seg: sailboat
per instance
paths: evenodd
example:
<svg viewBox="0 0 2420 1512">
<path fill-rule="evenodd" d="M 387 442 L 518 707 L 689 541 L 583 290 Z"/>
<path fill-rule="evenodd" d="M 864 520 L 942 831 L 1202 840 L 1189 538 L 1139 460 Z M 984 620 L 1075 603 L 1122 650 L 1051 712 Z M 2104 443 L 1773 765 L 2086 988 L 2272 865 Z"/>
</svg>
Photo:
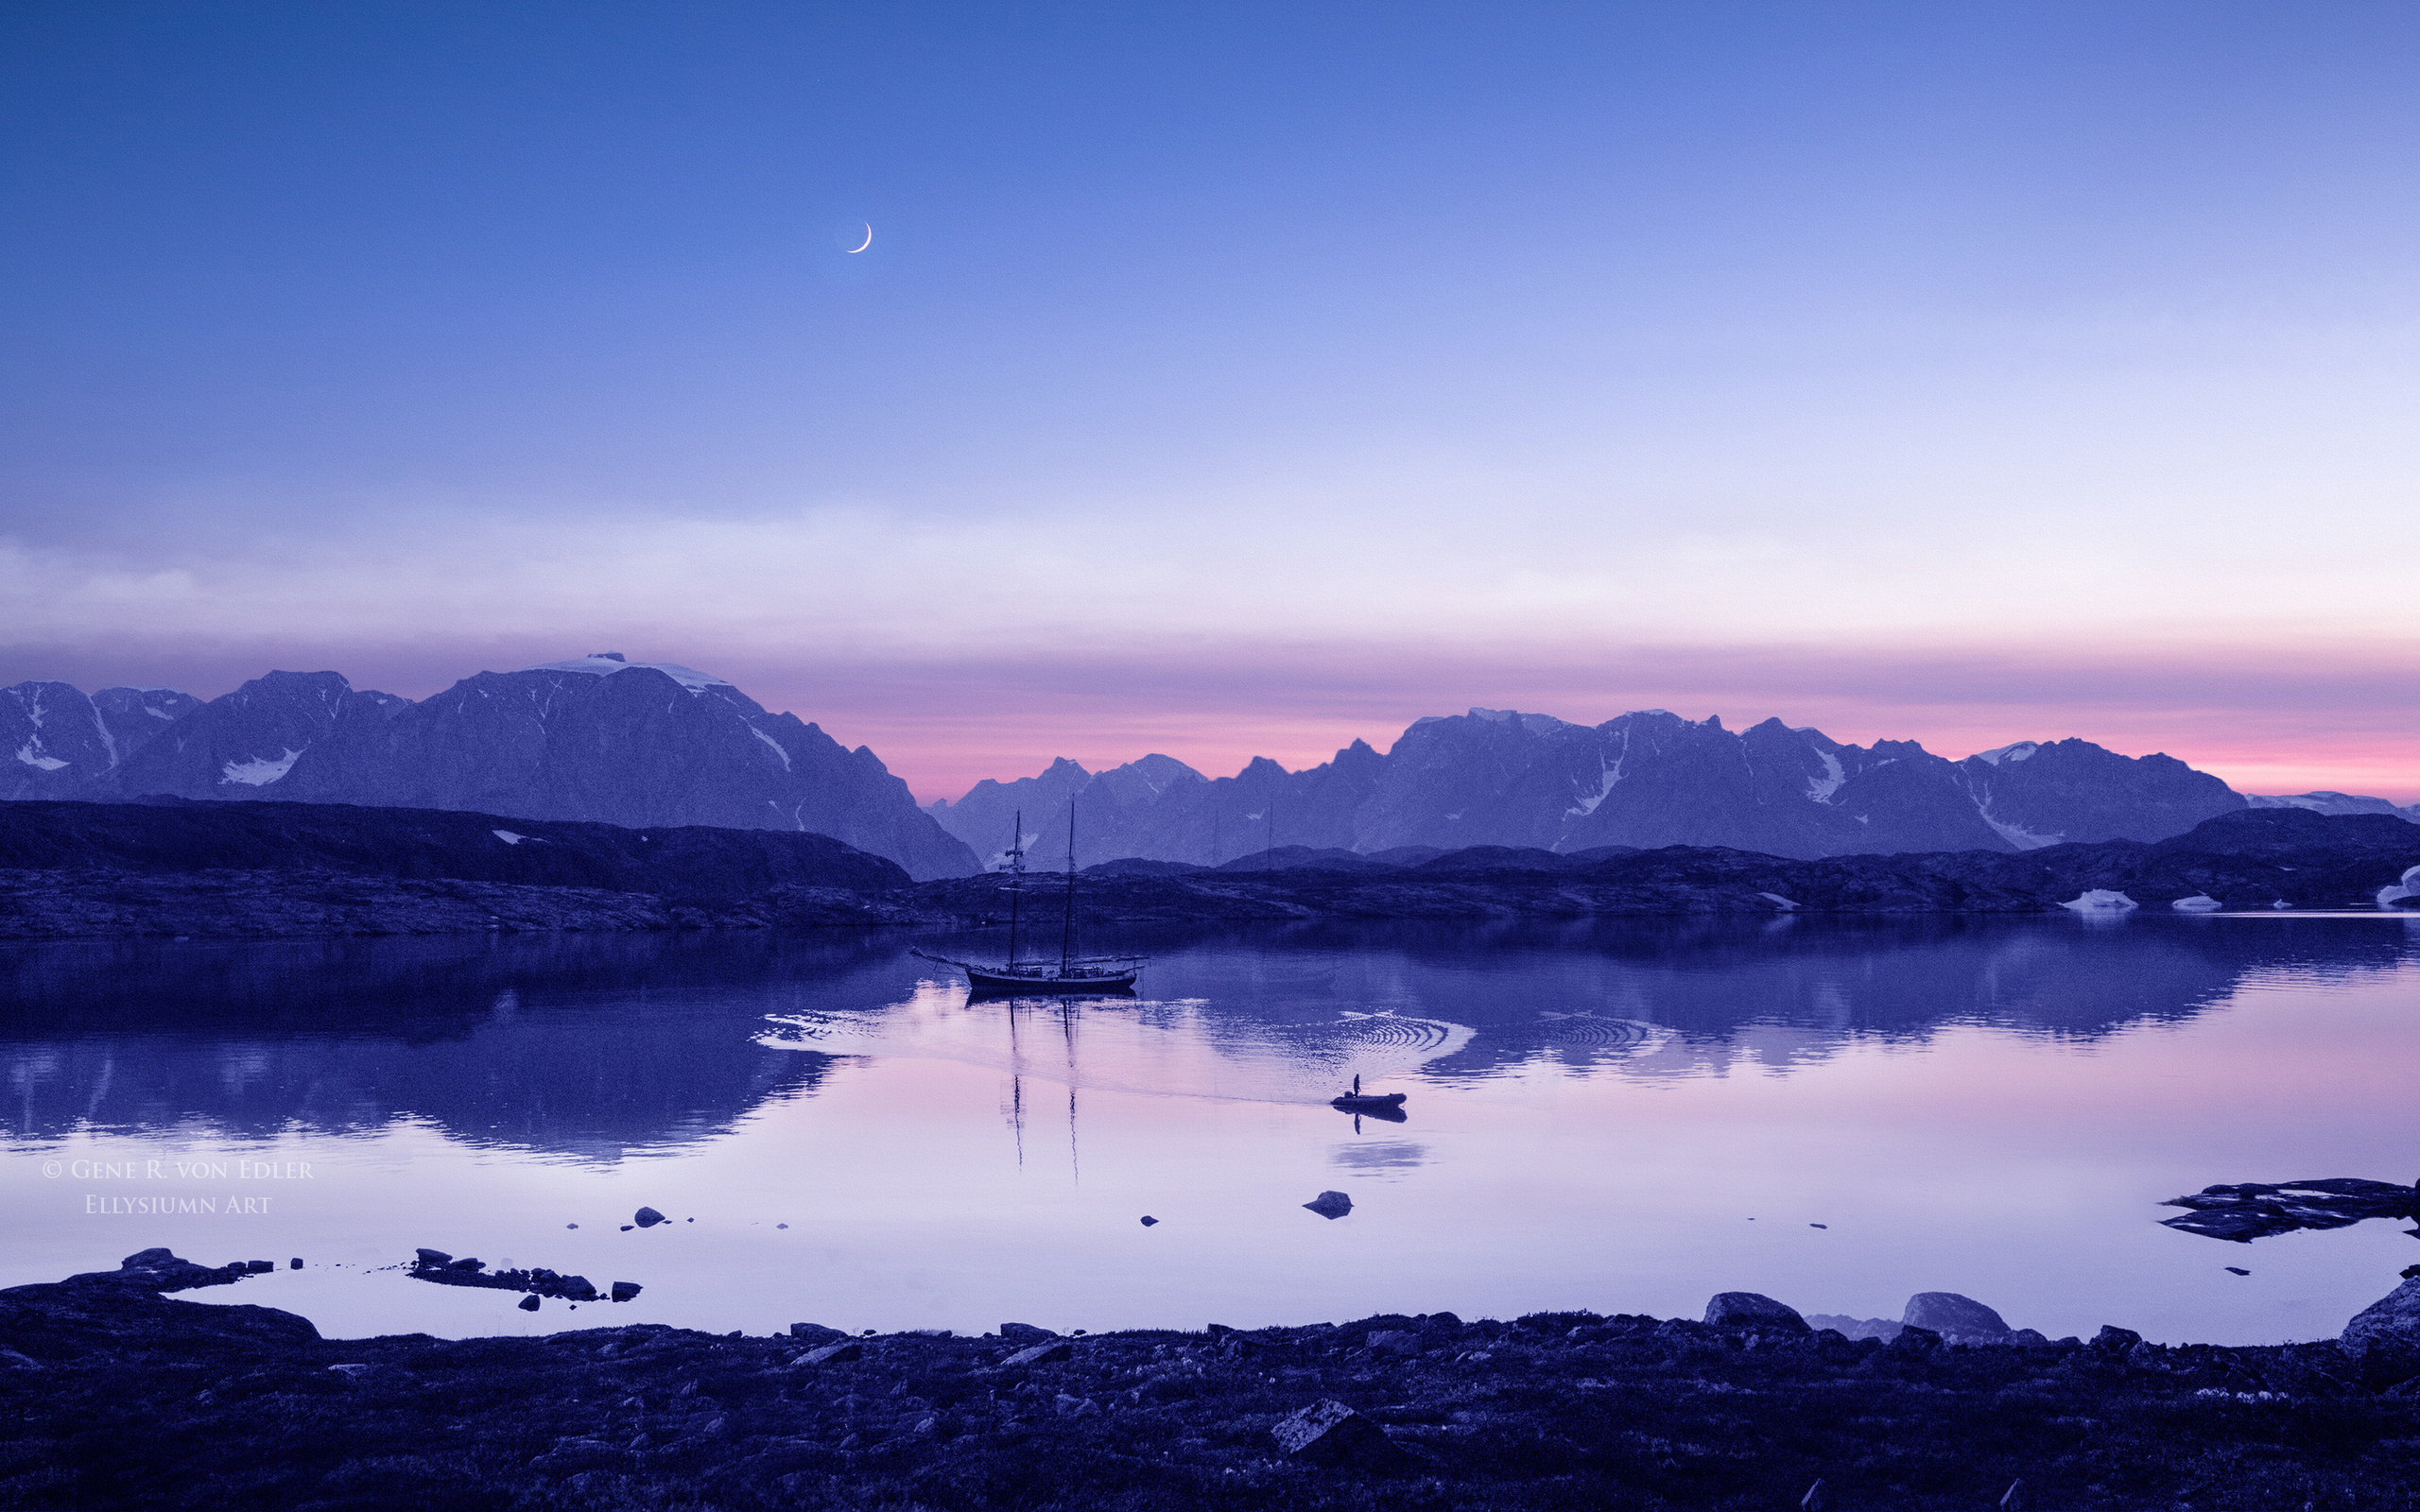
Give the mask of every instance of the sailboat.
<svg viewBox="0 0 2420 1512">
<path fill-rule="evenodd" d="M 1006 961 L 995 966 L 917 953 L 918 956 L 964 971 L 974 995 L 1026 994 L 1066 995 L 1124 993 L 1132 990 L 1145 958 L 1137 956 L 1082 956 L 1077 953 L 1076 895 L 1075 809 L 1070 801 L 1064 919 L 1059 957 L 1020 958 L 1021 900 L 1026 887 L 1021 810 L 1017 814 L 1011 846 L 1005 853 L 1011 878 L 1008 888 L 1011 898 L 1010 933 Z"/>
</svg>

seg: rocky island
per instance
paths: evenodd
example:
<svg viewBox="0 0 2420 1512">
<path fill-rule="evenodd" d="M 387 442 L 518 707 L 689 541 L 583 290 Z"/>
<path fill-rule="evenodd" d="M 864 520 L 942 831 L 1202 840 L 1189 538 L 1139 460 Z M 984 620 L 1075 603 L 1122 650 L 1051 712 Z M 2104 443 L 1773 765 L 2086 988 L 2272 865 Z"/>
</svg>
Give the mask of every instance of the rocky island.
<svg viewBox="0 0 2420 1512">
<path fill-rule="evenodd" d="M 895 864 L 821 834 L 698 826 L 648 829 L 439 810 L 169 799 L 137 803 L 26 800 L 0 803 L 0 940 L 143 936 L 236 937 L 687 928 L 983 927 L 1006 918 L 1001 878 L 988 874 L 914 882 Z M 2396 907 L 2420 901 L 2420 827 L 2392 815 L 2325 816 L 2290 808 L 2231 812 L 2166 840 L 2060 845 L 2015 853 L 1987 850 L 1792 858 L 1713 847 L 1605 848 L 1572 853 L 1502 847 L 1361 854 L 1292 847 L 1212 868 L 1127 859 L 1084 868 L 1075 897 L 1085 922 L 1280 923 L 1314 919 L 1652 917 L 1683 915 L 1986 915 Z"/>
</svg>

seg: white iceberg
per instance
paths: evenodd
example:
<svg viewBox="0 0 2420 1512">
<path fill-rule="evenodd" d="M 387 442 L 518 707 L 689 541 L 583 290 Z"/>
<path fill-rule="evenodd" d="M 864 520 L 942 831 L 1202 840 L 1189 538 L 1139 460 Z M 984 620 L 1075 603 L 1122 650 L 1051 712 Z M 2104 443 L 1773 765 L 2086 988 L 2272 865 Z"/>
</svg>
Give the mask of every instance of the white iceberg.
<svg viewBox="0 0 2420 1512">
<path fill-rule="evenodd" d="M 2223 909 L 2223 903 L 2204 894 L 2198 894 L 2193 896 L 2175 900 L 2170 905 L 2172 909 L 2189 912 L 2209 912 Z"/>
<path fill-rule="evenodd" d="M 2124 893 L 2106 889 L 2091 889 L 2059 905 L 2082 914 L 2106 914 L 2135 910 L 2139 905 Z"/>
</svg>

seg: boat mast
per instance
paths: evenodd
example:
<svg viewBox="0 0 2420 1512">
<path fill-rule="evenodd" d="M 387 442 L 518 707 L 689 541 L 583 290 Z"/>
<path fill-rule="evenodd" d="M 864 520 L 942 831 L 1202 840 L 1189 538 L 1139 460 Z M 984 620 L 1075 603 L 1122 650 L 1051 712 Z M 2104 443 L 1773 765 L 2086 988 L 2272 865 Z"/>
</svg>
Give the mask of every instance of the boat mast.
<svg viewBox="0 0 2420 1512">
<path fill-rule="evenodd" d="M 1071 797 L 1069 815 L 1065 919 L 1063 934 L 1063 951 L 1060 975 L 1063 980 L 1071 970 L 1075 946 L 1076 869 L 1075 851 L 1075 804 Z"/>
<path fill-rule="evenodd" d="M 1024 851 L 1022 848 L 1022 816 L 1020 808 L 1015 814 L 1011 844 L 1005 854 L 1012 878 L 1010 890 L 1011 902 L 1007 964 L 1011 970 L 1016 965 L 1018 949 L 1019 904 L 1021 898 Z"/>
</svg>

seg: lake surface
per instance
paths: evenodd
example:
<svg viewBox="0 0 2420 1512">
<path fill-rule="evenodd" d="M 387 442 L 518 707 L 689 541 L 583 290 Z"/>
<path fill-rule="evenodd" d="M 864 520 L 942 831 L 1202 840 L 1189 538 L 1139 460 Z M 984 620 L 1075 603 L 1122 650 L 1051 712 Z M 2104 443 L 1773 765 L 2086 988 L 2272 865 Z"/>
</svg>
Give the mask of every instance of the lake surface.
<svg viewBox="0 0 2420 1512">
<path fill-rule="evenodd" d="M 643 1320 L 761 1333 L 804 1319 L 846 1329 L 1258 1325 L 1450 1309 L 1469 1318 L 1560 1308 L 1696 1315 L 1716 1290 L 1758 1290 L 1806 1311 L 1894 1318 L 1914 1290 L 1962 1291 L 2053 1337 L 2116 1322 L 2162 1340 L 2244 1343 L 2332 1335 L 2420 1253 L 2394 1223 L 2231 1246 L 2159 1228 L 2159 1200 L 2221 1181 L 2420 1175 L 2420 918 L 2285 916 L 1997 921 L 1621 921 L 1563 927 L 1305 929 L 1254 935 L 1136 933 L 1087 942 L 1153 954 L 1135 1001 L 978 1003 L 900 937 L 704 936 L 0 947 L 0 1064 L 7 1068 L 0 1285 L 56 1279 L 158 1244 L 202 1263 L 303 1256 L 307 1267 L 184 1296 L 296 1310 L 330 1334 L 531 1332 Z M 397 1272 L 415 1246 L 646 1286 L 637 1301 L 519 1312 L 514 1293 L 436 1287 Z M 1410 1095 L 1406 1122 L 1356 1121 L 1324 1104 L 1352 1078 Z M 1300 1206 L 1330 1188 L 1352 1195 L 1352 1215 L 1331 1223 Z M 642 1203 L 675 1221 L 624 1232 Z"/>
</svg>

